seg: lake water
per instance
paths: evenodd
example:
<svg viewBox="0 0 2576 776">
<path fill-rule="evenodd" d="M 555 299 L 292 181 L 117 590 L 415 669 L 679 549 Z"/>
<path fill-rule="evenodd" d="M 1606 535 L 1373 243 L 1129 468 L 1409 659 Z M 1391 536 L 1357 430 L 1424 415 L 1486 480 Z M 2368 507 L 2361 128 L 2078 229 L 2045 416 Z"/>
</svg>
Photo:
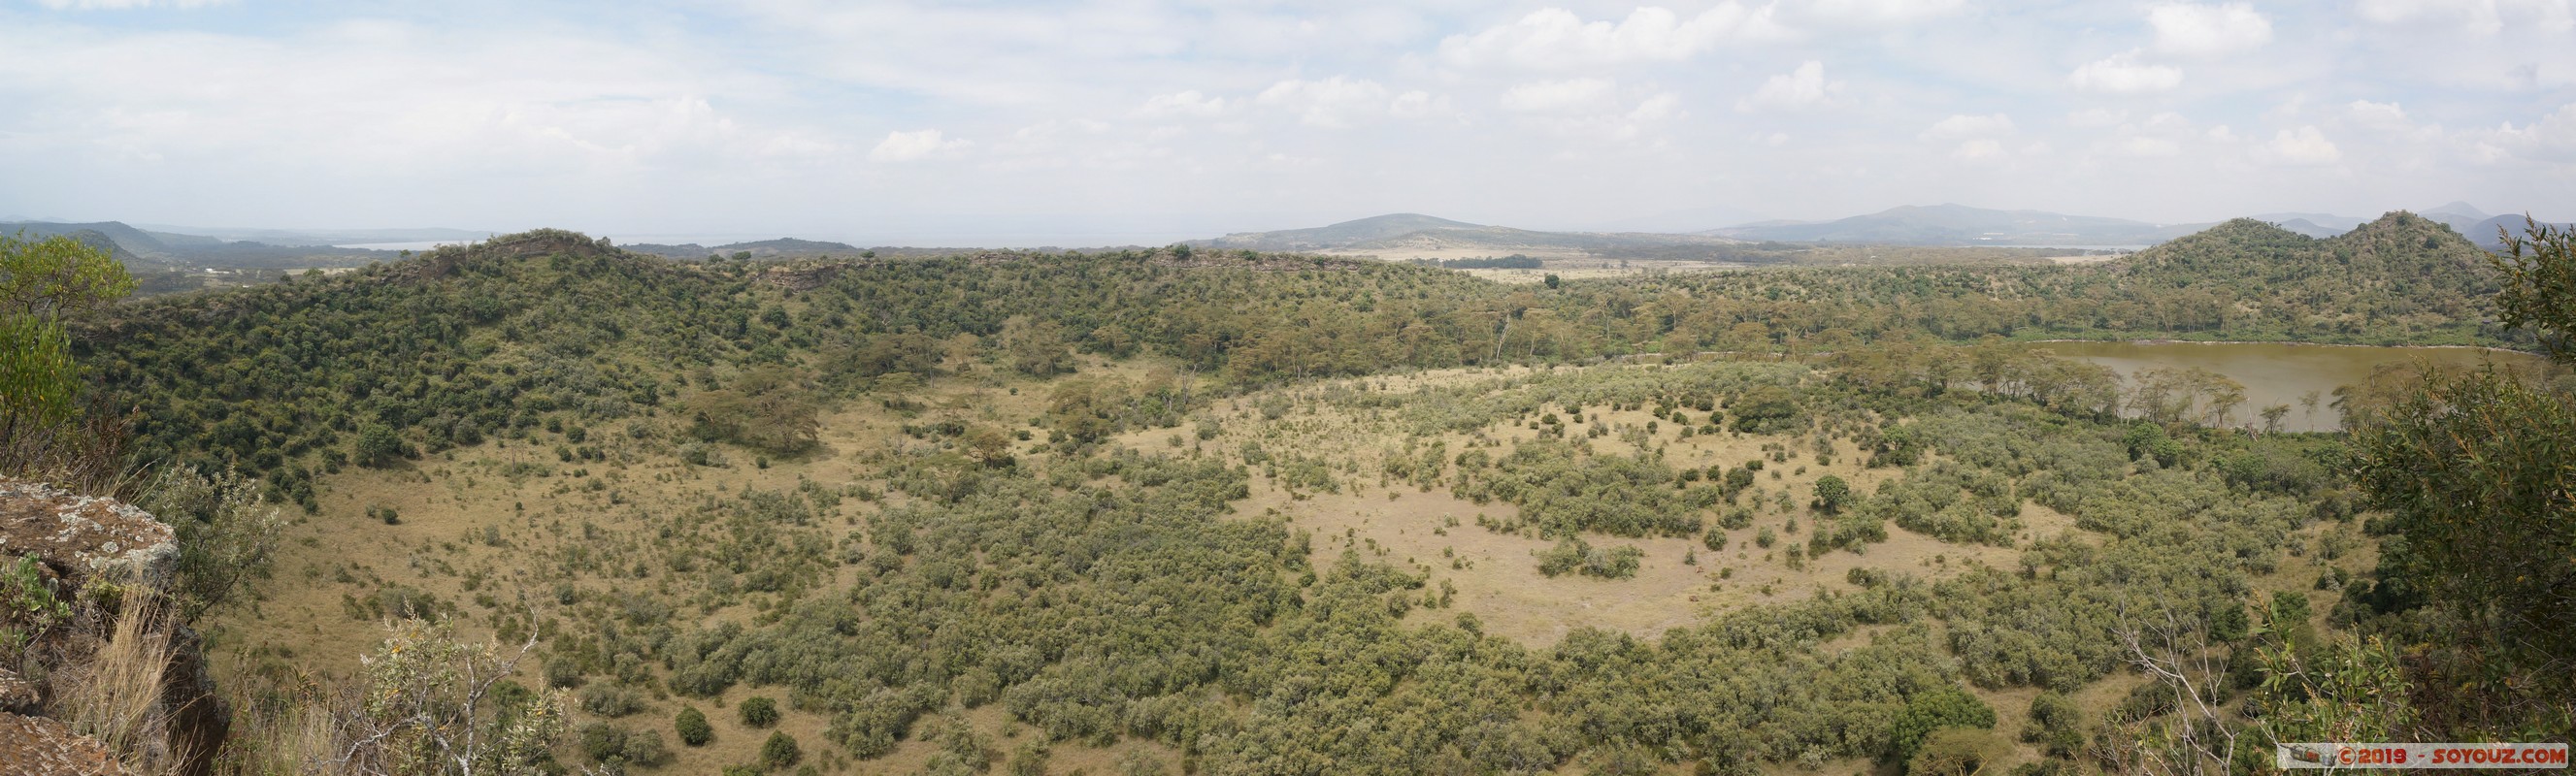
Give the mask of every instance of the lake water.
<svg viewBox="0 0 2576 776">
<path fill-rule="evenodd" d="M 2364 381 L 2380 365 L 2428 362 L 2437 367 L 2474 368 L 2486 363 L 2527 368 L 2545 366 L 2545 358 L 2524 353 L 2467 348 L 2360 347 L 2270 343 L 2049 342 L 2035 345 L 2056 354 L 2109 366 L 2126 381 L 2140 370 L 2156 367 L 2207 369 L 2245 385 L 2245 401 L 2233 414 L 2245 425 L 2260 425 L 2259 411 L 2267 405 L 2286 404 L 2292 408 L 2284 420 L 2284 429 L 2296 431 L 2330 431 L 2340 428 L 2341 418 L 2331 405 L 2335 388 Z M 2312 415 L 2305 410 L 2299 398 L 2312 390 L 2322 397 Z"/>
</svg>

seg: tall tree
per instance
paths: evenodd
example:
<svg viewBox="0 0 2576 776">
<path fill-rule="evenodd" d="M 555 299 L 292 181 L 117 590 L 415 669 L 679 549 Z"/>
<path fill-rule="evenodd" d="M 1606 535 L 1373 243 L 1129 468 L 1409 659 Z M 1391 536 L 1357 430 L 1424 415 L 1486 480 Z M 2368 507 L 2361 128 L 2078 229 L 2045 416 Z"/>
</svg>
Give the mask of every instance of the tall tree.
<svg viewBox="0 0 2576 776">
<path fill-rule="evenodd" d="M 115 480 L 122 468 L 121 429 L 105 411 L 85 419 L 78 406 L 79 375 L 63 319 L 100 308 L 132 292 L 136 282 L 110 254 L 63 235 L 32 242 L 17 236 L 0 236 L 0 473 L 47 478 L 75 488 L 94 489 Z"/>
<path fill-rule="evenodd" d="M 2509 732 L 2569 723 L 2576 676 L 2576 600 L 2576 396 L 2524 376 L 2491 368 L 2468 375 L 2429 375 L 2417 389 L 2383 405 L 2363 404 L 2355 426 L 2356 480 L 2403 534 L 2382 571 L 2403 576 L 2380 584 L 2411 584 L 2456 622 L 2467 642 L 2451 652 L 2452 685 L 2464 690 L 2453 703 L 2455 731 Z M 2507 282 L 2497 298 L 2507 324 L 2538 331 L 2563 363 L 2575 355 L 2562 346 L 2576 327 L 2576 252 L 2566 231 L 2536 226 L 2496 261 Z"/>
</svg>

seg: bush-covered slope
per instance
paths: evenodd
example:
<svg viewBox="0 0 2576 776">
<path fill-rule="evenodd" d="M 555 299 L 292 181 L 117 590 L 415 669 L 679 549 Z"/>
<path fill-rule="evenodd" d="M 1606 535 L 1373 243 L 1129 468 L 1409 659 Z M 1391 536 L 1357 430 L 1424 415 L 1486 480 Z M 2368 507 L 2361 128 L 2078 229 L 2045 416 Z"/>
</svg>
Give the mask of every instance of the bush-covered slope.
<svg viewBox="0 0 2576 776">
<path fill-rule="evenodd" d="M 312 470 L 409 450 L 434 450 L 546 425 L 617 418 L 758 373 L 760 382 L 849 392 L 884 373 L 953 370 L 959 353 L 1038 373 L 1056 371 L 1069 347 L 1123 356 L 1147 350 L 1179 356 L 1197 368 L 1241 382 L 1376 371 L 1406 364 L 1452 365 L 1478 356 L 1500 314 L 1474 311 L 1494 287 L 1459 275 L 1409 266 L 1301 257 L 1146 254 L 989 255 L 930 260 L 761 267 L 738 263 L 688 264 L 622 252 L 577 234 L 542 230 L 344 274 L 257 288 L 143 301 L 82 329 L 77 346 L 102 387 L 139 410 L 136 453 L 142 460 L 242 466 L 268 476 L 278 495 L 303 501 Z"/>
<path fill-rule="evenodd" d="M 2488 254 L 2439 222 L 2396 211 L 2336 237 L 2315 240 L 2256 220 L 2238 219 L 2140 253 L 2127 262 L 2129 280 L 2147 284 L 2145 288 L 2202 289 L 2217 293 L 2271 321 L 2286 323 L 2325 318 L 2399 321 L 2411 325 L 2440 325 L 2447 322 L 2476 321 L 2496 289 L 2496 274 L 2488 263 Z"/>
<path fill-rule="evenodd" d="M 540 231 L 439 251 L 341 276 L 139 302 L 79 331 L 81 358 L 95 365 L 102 386 L 139 410 L 137 454 L 145 460 L 239 465 L 268 476 L 278 495 L 303 501 L 311 470 L 585 421 L 616 418 L 675 399 L 711 398 L 721 412 L 762 414 L 791 393 L 797 402 L 856 394 L 888 372 L 928 377 L 983 363 L 1043 376 L 1067 369 L 1069 352 L 1172 357 L 1201 375 L 1237 385 L 1403 369 L 1704 351 L 1813 353 L 1875 340 L 2147 336 L 2401 344 L 2514 344 L 2519 336 L 2482 323 L 2494 280 L 2474 247 L 2432 221 L 2397 213 L 2333 240 L 2313 240 L 2253 221 L 2234 221 L 2108 267 L 1937 267 L 1788 269 L 1572 283 L 1560 289 L 1509 288 L 1430 268 L 1338 259 L 1180 249 L 762 265 L 738 262 L 682 263 L 624 252 L 570 232 Z M 744 429 L 719 417 L 710 434 L 795 443 L 799 431 Z"/>
</svg>

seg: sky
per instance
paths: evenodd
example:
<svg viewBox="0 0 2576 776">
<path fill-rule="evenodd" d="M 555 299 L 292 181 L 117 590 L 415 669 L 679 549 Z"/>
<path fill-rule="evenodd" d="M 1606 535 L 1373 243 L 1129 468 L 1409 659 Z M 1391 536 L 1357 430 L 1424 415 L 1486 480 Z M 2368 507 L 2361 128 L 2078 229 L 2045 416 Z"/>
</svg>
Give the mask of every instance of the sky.
<svg viewBox="0 0 2576 776">
<path fill-rule="evenodd" d="M 1158 2 L 507 1 L 0 0 L 0 216 L 239 227 L 560 227 L 613 236 L 795 236 L 879 244 L 1144 244 L 1409 211 L 1527 228 L 1716 227 L 1756 218 L 1828 219 L 1909 204 L 1948 203 L 2185 223 L 2280 211 L 2366 216 L 2463 200 L 2488 211 L 2576 219 L 2576 0 L 2345 0 L 2341 2 L 2078 2 L 1975 0 L 1722 0 L 1718 2 Z"/>
</svg>

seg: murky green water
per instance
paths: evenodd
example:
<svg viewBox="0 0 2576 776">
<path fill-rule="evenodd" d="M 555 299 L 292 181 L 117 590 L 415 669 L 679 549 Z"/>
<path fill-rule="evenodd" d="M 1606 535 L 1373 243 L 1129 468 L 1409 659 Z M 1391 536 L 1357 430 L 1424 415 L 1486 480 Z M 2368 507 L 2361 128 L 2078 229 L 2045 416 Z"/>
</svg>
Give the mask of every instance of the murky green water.
<svg viewBox="0 0 2576 776">
<path fill-rule="evenodd" d="M 2342 418 L 2332 407 L 2335 388 L 2361 382 L 2382 364 L 2405 364 L 2421 360 L 2438 367 L 2474 368 L 2488 362 L 2534 369 L 2547 363 L 2542 357 L 2521 353 L 2463 348 L 2357 347 L 2267 343 L 2236 344 L 2230 343 L 2051 342 L 2035 344 L 2060 356 L 2076 358 L 2112 367 L 2126 382 L 2139 370 L 2156 367 L 2201 368 L 2230 377 L 2245 386 L 2245 402 L 2234 415 L 2241 425 L 2259 425 L 2255 412 L 2268 405 L 2285 404 L 2292 408 L 2284 420 L 2285 430 L 2324 431 L 2339 429 Z M 2319 398 L 2311 412 L 2300 399 L 2313 390 Z"/>
</svg>

